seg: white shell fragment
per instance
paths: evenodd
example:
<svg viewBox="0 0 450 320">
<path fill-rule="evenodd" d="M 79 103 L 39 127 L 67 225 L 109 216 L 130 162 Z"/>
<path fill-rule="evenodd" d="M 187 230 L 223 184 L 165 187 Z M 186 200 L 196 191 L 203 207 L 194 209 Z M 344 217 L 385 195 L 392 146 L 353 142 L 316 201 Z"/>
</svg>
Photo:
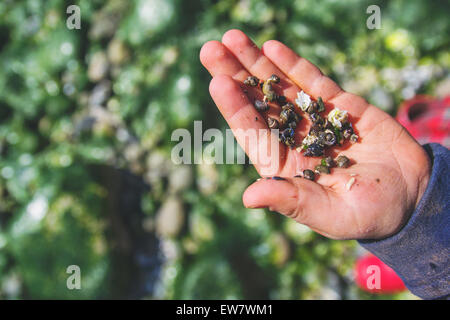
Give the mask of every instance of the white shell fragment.
<svg viewBox="0 0 450 320">
<path fill-rule="evenodd" d="M 350 178 L 348 182 L 347 182 L 345 186 L 346 188 L 346 190 L 350 190 L 353 184 L 354 184 L 356 180 L 353 176 L 352 178 Z"/>
<path fill-rule="evenodd" d="M 339 108 L 336 108 L 329 112 L 328 116 L 328 120 L 333 126 L 338 128 L 342 128 L 343 124 L 347 123 L 348 119 L 348 115 L 347 111 L 338 109 Z"/>
<path fill-rule="evenodd" d="M 309 95 L 307 94 L 302 90 L 303 91 L 298 92 L 297 95 L 297 99 L 295 99 L 295 102 L 297 105 L 302 111 L 306 112 L 311 103 L 311 99 Z"/>
<path fill-rule="evenodd" d="M 307 145 L 308 146 L 316 142 L 319 138 L 317 136 L 313 135 L 308 135 L 303 139 L 302 143 L 303 145 Z"/>
</svg>

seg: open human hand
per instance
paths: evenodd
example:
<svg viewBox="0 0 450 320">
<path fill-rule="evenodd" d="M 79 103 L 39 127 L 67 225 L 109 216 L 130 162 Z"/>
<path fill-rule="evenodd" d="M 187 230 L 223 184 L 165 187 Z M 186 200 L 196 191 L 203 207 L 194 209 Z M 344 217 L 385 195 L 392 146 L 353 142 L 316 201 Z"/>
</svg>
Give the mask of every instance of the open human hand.
<svg viewBox="0 0 450 320">
<path fill-rule="evenodd" d="M 279 168 L 275 174 L 286 180 L 262 179 L 249 186 L 243 196 L 244 205 L 249 208 L 267 207 L 310 227 L 314 231 L 333 239 L 381 239 L 394 234 L 401 229 L 417 205 L 428 184 L 430 172 L 430 161 L 425 151 L 407 132 L 403 127 L 390 116 L 358 96 L 344 91 L 314 65 L 278 41 L 267 41 L 260 49 L 240 30 L 230 30 L 223 35 L 222 42 L 212 41 L 205 43 L 200 52 L 200 60 L 213 77 L 210 86 L 210 93 L 214 101 L 236 136 L 238 142 L 248 155 L 258 172 L 262 171 L 257 159 L 258 149 L 264 147 L 261 142 L 279 144 L 278 156 L 270 158 Z M 300 178 L 293 178 L 305 169 L 311 169 L 320 162 L 319 158 L 308 157 L 271 139 L 263 139 L 254 144 L 246 143 L 245 138 L 237 129 L 266 130 L 271 135 L 266 122 L 268 116 L 280 113 L 273 104 L 268 112 L 261 114 L 254 108 L 252 99 L 260 94 L 255 88 L 244 87 L 242 83 L 248 76 L 253 75 L 261 79 L 268 79 L 274 73 L 281 78 L 279 94 L 286 96 L 292 103 L 301 89 L 315 99 L 322 96 L 327 112 L 335 107 L 348 111 L 352 124 L 360 138 L 357 144 L 347 144 L 334 148 L 332 154 L 345 154 L 353 162 L 349 168 L 334 168 L 330 175 L 320 175 L 315 182 Z M 295 135 L 297 142 L 309 132 L 310 122 L 306 118 L 298 124 Z M 345 187 L 351 176 L 356 180 L 350 189 Z"/>
</svg>

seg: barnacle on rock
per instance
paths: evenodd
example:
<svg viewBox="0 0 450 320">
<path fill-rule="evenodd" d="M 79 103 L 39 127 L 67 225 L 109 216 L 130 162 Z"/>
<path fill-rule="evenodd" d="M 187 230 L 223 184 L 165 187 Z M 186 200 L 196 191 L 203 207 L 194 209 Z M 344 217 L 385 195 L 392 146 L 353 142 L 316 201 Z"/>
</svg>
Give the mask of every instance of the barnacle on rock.
<svg viewBox="0 0 450 320">
<path fill-rule="evenodd" d="M 318 140 L 319 139 L 317 135 L 313 134 L 309 134 L 303 139 L 302 143 L 304 146 L 308 146 L 312 144 L 317 142 Z"/>
<path fill-rule="evenodd" d="M 318 157 L 323 155 L 324 153 L 324 149 L 321 145 L 317 143 L 312 143 L 314 144 L 309 145 L 306 149 L 304 156 L 309 157 Z"/>
<path fill-rule="evenodd" d="M 295 102 L 297 105 L 302 111 L 306 112 L 306 111 L 311 103 L 311 99 L 310 96 L 303 91 L 301 91 L 297 93 L 297 97 L 295 100 Z"/>
<path fill-rule="evenodd" d="M 338 109 L 339 108 L 334 108 L 328 115 L 328 120 L 333 126 L 338 128 L 342 128 L 344 124 L 346 124 L 348 121 L 348 115 L 347 111 Z"/>
</svg>

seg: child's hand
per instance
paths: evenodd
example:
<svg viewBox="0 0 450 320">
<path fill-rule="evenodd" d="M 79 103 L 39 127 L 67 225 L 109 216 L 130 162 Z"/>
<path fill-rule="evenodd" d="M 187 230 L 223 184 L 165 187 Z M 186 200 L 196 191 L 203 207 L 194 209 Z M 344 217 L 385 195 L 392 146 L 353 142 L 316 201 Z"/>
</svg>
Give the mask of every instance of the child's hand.
<svg viewBox="0 0 450 320">
<path fill-rule="evenodd" d="M 352 160 L 353 165 L 346 169 L 334 168 L 330 175 L 320 175 L 316 183 L 302 178 L 292 178 L 306 169 L 312 169 L 320 162 L 320 158 L 309 158 L 280 144 L 279 157 L 271 159 L 279 168 L 275 175 L 287 178 L 284 180 L 263 179 L 254 183 L 244 192 L 243 199 L 245 206 L 251 208 L 268 207 L 293 219 L 328 237 L 338 239 L 378 239 L 387 237 L 397 232 L 403 226 L 418 203 L 428 183 L 430 168 L 429 160 L 423 149 L 406 131 L 402 126 L 386 113 L 366 102 L 363 98 L 344 91 L 332 80 L 321 73 L 319 69 L 278 41 L 267 41 L 261 50 L 240 30 L 230 30 L 223 37 L 222 42 L 210 41 L 203 46 L 200 55 L 201 62 L 213 76 L 210 86 L 211 96 L 232 129 L 265 129 L 270 133 L 263 115 L 257 112 L 253 106 L 251 98 L 259 94 L 255 88 L 245 87 L 248 92 L 244 95 L 242 82 L 251 74 L 263 80 L 275 74 L 281 77 L 279 94 L 285 95 L 289 101 L 294 102 L 298 91 L 303 90 L 315 99 L 321 96 L 328 110 L 335 107 L 348 111 L 353 125 L 360 138 L 356 144 L 346 144 L 334 150 L 335 154 L 343 154 Z M 245 145 L 243 136 L 236 134 L 237 140 L 249 156 L 257 170 L 261 172 L 256 156 L 260 145 Z M 305 119 L 299 123 L 296 134 L 296 142 L 300 141 L 309 131 L 310 123 Z M 356 180 L 349 190 L 345 186 L 353 176 Z M 269 115 L 278 111 L 272 106 Z"/>
</svg>

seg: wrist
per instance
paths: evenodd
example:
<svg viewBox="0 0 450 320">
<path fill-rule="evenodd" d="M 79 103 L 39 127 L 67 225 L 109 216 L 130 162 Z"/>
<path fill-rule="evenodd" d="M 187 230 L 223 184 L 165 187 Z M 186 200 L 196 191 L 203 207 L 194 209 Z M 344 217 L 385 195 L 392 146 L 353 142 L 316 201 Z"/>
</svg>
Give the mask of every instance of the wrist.
<svg viewBox="0 0 450 320">
<path fill-rule="evenodd" d="M 383 237 L 377 238 L 380 240 L 393 236 L 402 230 L 411 218 L 414 212 L 418 207 L 420 202 L 424 195 L 430 181 L 432 166 L 432 157 L 424 147 L 417 145 L 417 149 L 411 154 L 415 155 L 411 157 L 416 160 L 410 168 L 409 177 L 406 179 L 407 183 L 407 192 L 405 200 L 404 198 L 405 204 L 401 209 L 401 213 L 398 214 L 399 220 L 395 223 L 396 227 L 390 230 Z"/>
<path fill-rule="evenodd" d="M 450 295 L 448 284 L 450 280 L 449 265 L 449 251 L 448 231 L 450 227 L 450 221 L 447 216 L 450 211 L 450 202 L 448 201 L 450 174 L 449 168 L 450 158 L 449 150 L 437 144 L 424 145 L 424 151 L 428 155 L 430 171 L 423 170 L 422 174 L 416 177 L 421 190 L 417 192 L 416 207 L 406 224 L 399 232 L 390 237 L 380 240 L 359 240 L 360 244 L 377 256 L 397 272 L 411 292 L 424 299 L 435 299 Z"/>
<path fill-rule="evenodd" d="M 414 206 L 414 210 L 416 209 L 426 190 L 430 179 L 432 167 L 432 162 L 429 154 L 427 149 L 423 147 L 423 151 L 425 159 L 424 164 L 425 164 L 422 169 L 419 173 L 417 179 L 418 183 L 416 200 Z"/>
</svg>

